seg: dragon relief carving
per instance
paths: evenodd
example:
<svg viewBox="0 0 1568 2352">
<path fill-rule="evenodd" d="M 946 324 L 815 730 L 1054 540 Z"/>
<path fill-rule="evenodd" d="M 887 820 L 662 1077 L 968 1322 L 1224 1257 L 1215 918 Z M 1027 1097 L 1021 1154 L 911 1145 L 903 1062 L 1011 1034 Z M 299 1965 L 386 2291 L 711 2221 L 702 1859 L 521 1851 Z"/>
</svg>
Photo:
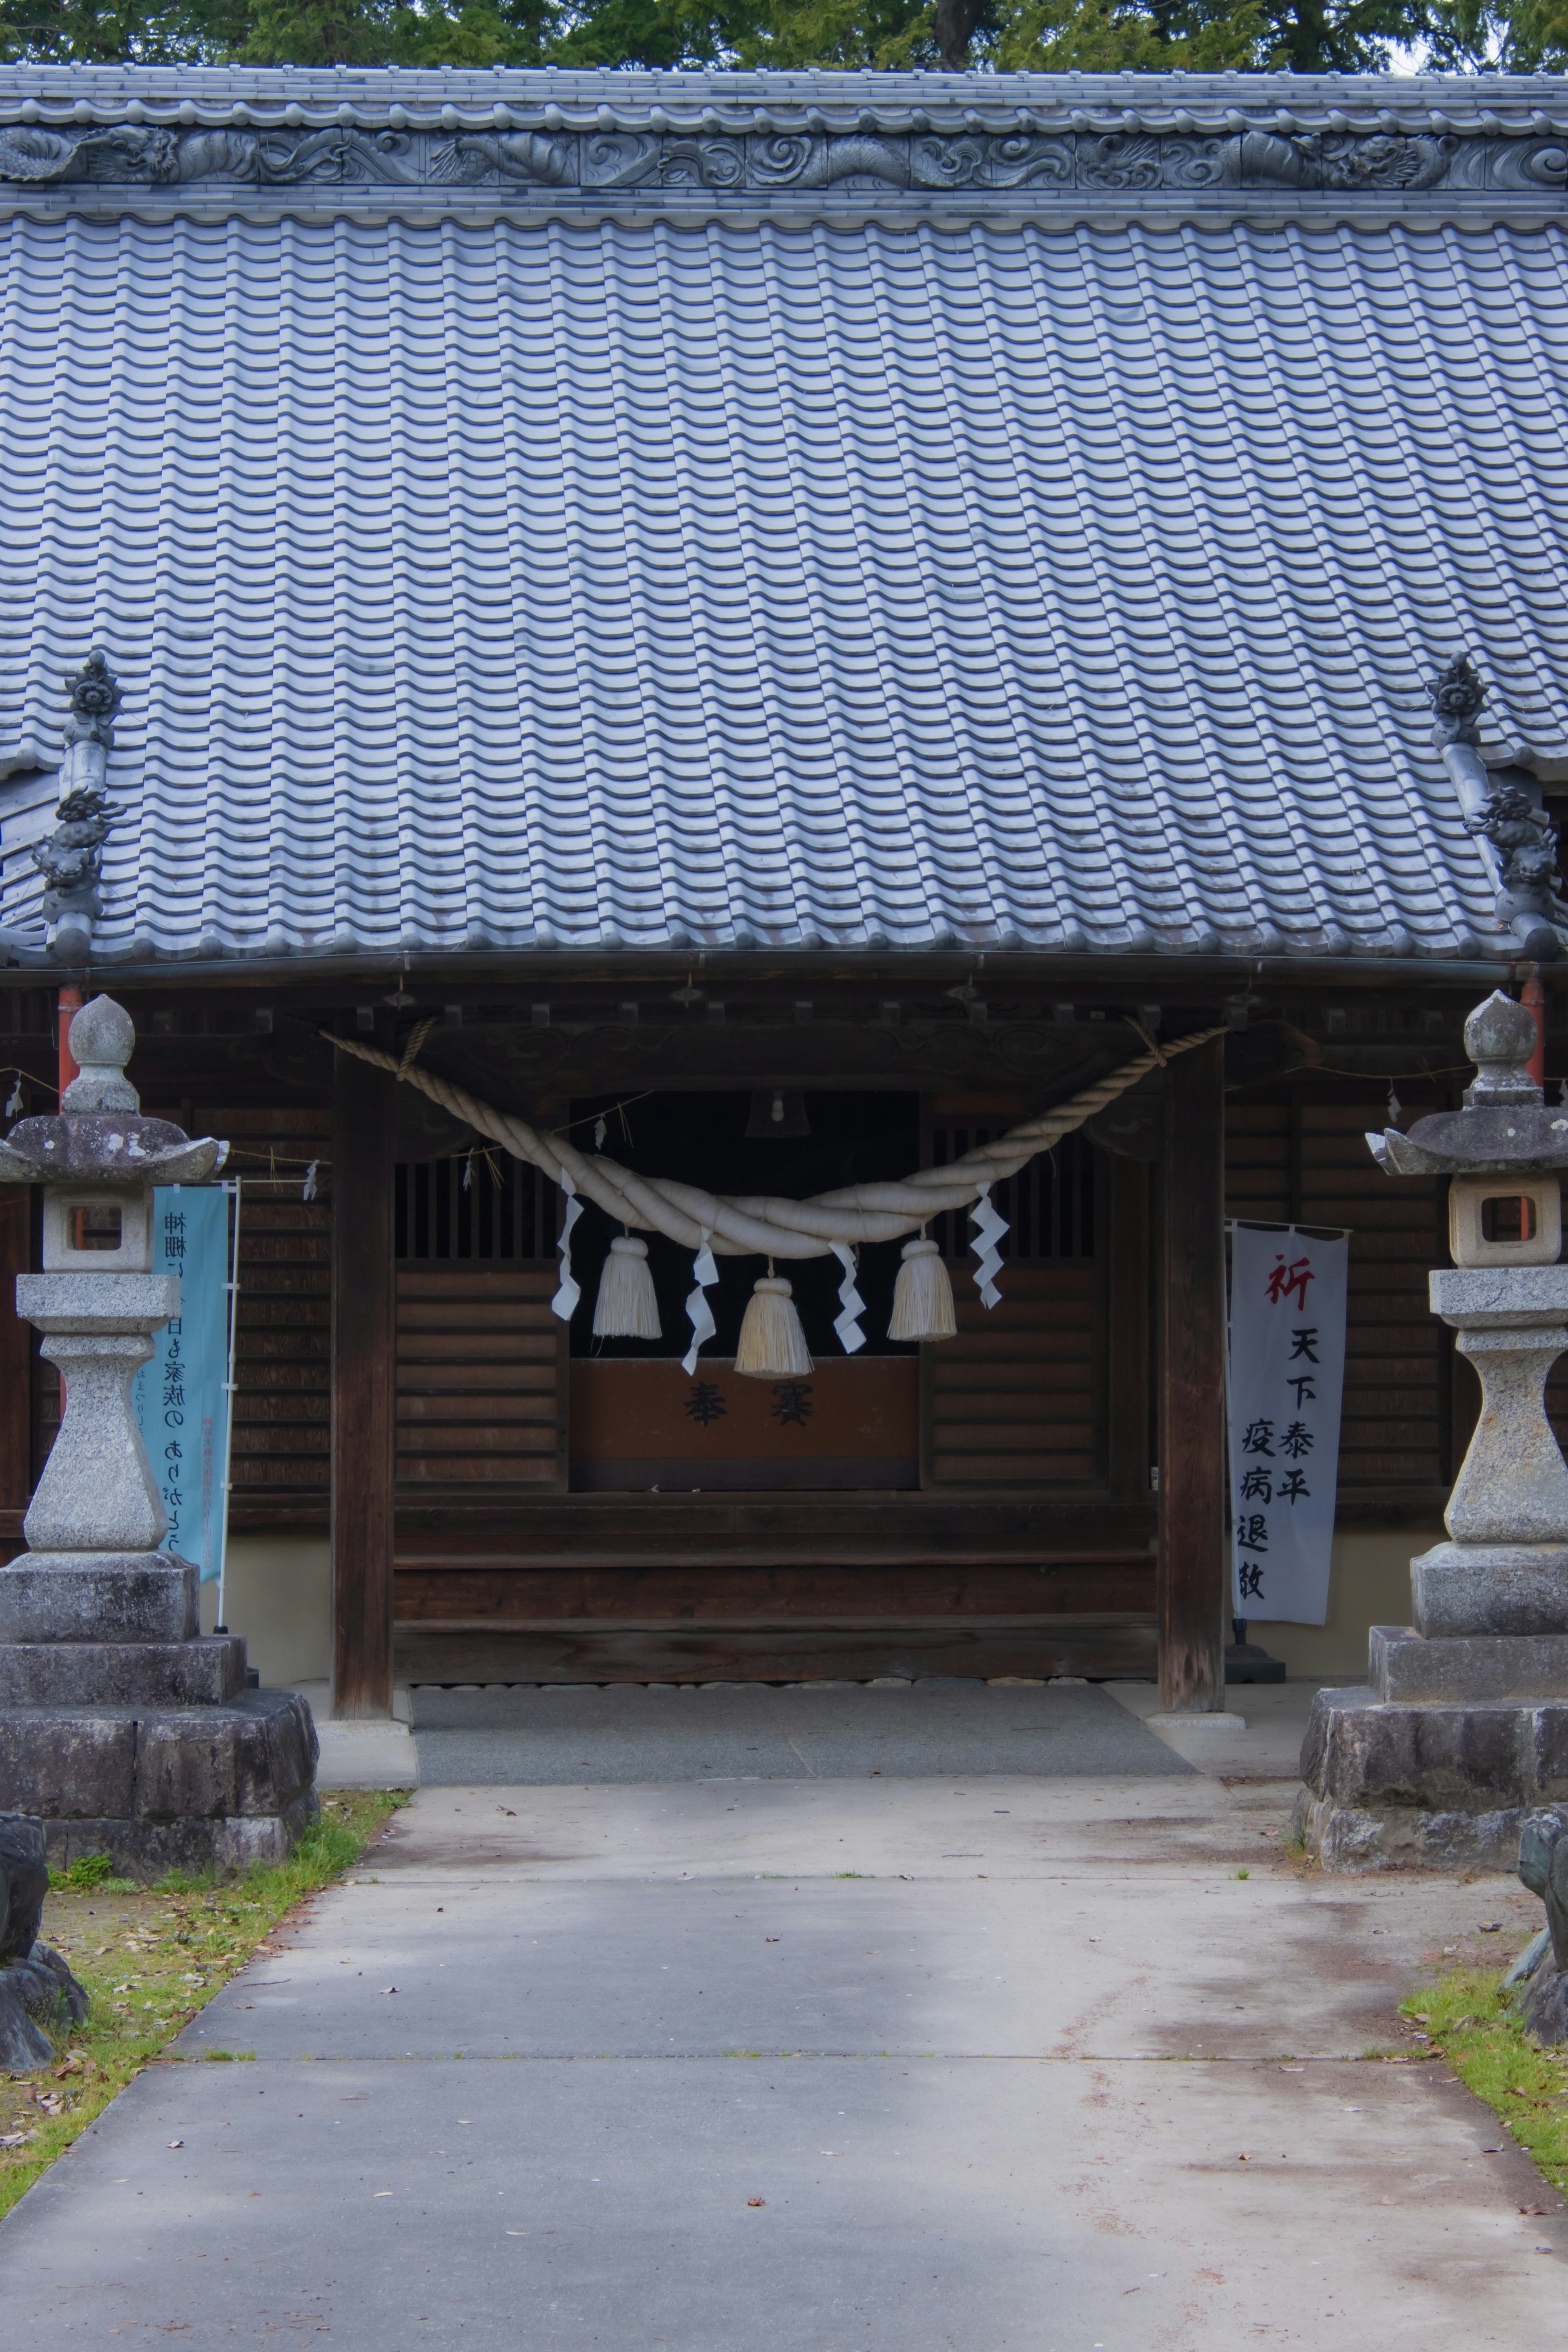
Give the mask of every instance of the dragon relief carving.
<svg viewBox="0 0 1568 2352">
<path fill-rule="evenodd" d="M 1362 137 L 1306 134 L 1288 137 L 1249 131 L 1240 141 L 1243 176 L 1303 188 L 1340 191 L 1414 191 L 1436 185 L 1445 175 L 1459 142 L 1452 136 L 1387 134 Z"/>
<path fill-rule="evenodd" d="M 253 184 L 293 184 L 309 179 L 405 181 L 419 177 L 400 163 L 414 143 L 406 135 L 390 131 L 369 134 L 341 127 L 300 134 L 216 130 L 184 133 L 127 125 L 73 136 L 27 126 L 0 129 L 0 180 L 48 183 L 90 180 L 164 184 L 210 179 Z"/>
<path fill-rule="evenodd" d="M 560 142 L 528 133 L 488 134 L 464 134 L 434 148 L 431 157 L 432 177 L 472 184 L 489 177 L 560 186 L 571 176 L 572 152 Z"/>
<path fill-rule="evenodd" d="M 19 125 L 0 129 L 0 181 L 23 185 L 100 182 L 158 185 L 216 181 L 252 186 L 374 181 L 405 185 L 500 184 L 598 193 L 665 187 L 786 194 L 854 185 L 914 192 L 1091 189 L 1133 195 L 1166 189 L 1293 189 L 1368 194 L 1407 194 L 1438 186 L 1563 192 L 1568 182 L 1568 142 L 1560 138 L 1466 137 L 1417 131 L 1289 133 L 1258 129 L 1231 134 L 1009 131 L 835 131 L 807 124 L 747 132 L 660 127 L 546 134 L 500 127 L 444 133 L 331 126 L 323 130 L 181 129 L 129 125 L 82 129 Z"/>
</svg>

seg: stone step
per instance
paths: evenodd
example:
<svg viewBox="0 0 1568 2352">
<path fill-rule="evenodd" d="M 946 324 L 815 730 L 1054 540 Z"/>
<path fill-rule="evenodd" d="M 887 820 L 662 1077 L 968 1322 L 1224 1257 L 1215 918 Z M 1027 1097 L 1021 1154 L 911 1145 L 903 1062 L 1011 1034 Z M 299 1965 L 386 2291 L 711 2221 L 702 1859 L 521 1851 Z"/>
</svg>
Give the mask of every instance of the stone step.
<svg viewBox="0 0 1568 2352">
<path fill-rule="evenodd" d="M 1369 1685 L 1378 1701 L 1388 1703 L 1568 1699 L 1568 1633 L 1504 1635 L 1467 1634 L 1432 1640 L 1407 1627 L 1374 1626 L 1370 1633 Z"/>
<path fill-rule="evenodd" d="M 81 1706 L 210 1705 L 230 1700 L 245 1687 L 245 1644 L 241 1637 L 212 1635 L 169 1643 L 49 1642 L 0 1644 L 0 1708 L 29 1705 Z"/>
</svg>

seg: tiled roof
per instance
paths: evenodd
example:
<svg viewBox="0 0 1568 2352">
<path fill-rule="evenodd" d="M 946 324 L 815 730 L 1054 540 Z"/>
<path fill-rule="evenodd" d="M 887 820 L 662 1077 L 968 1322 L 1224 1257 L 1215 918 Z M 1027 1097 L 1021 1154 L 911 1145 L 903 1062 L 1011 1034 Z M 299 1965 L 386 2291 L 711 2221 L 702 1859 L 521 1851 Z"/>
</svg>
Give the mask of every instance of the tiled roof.
<svg viewBox="0 0 1568 2352">
<path fill-rule="evenodd" d="M 1467 645 L 1494 688 L 1489 723 L 1568 770 L 1564 236 L 1546 222 L 820 220 L 313 215 L 303 201 L 288 215 L 18 210 L 0 225 L 0 475 L 6 486 L 0 762 L 12 764 L 0 919 L 44 937 L 26 847 L 51 821 L 32 767 L 58 762 L 64 674 L 101 644 L 125 691 L 109 775 L 117 803 L 95 956 L 816 945 L 1459 956 L 1502 950 L 1488 878 L 1432 743 L 1423 681 Z"/>
</svg>

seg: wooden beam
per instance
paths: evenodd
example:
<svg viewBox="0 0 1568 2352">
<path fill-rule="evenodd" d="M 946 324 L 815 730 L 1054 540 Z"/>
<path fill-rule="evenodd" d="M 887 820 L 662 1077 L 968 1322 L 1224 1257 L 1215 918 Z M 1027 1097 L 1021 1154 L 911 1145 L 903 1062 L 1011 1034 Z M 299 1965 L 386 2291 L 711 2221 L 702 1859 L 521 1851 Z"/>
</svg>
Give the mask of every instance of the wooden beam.
<svg viewBox="0 0 1568 2352">
<path fill-rule="evenodd" d="M 336 1058 L 331 1147 L 331 1515 L 333 1601 L 333 1713 L 352 1717 L 390 1716 L 393 1692 L 394 1534 L 394 1456 L 395 1384 L 394 1223 L 396 1082 L 392 1075 L 340 1054 Z"/>
<path fill-rule="evenodd" d="M 1162 1706 L 1170 1710 L 1199 1713 L 1224 1709 L 1224 1623 L 1228 1591 L 1225 1555 L 1224 1041 L 1218 1038 L 1173 1058 L 1164 1072 L 1163 1214 L 1158 1610 Z"/>
</svg>

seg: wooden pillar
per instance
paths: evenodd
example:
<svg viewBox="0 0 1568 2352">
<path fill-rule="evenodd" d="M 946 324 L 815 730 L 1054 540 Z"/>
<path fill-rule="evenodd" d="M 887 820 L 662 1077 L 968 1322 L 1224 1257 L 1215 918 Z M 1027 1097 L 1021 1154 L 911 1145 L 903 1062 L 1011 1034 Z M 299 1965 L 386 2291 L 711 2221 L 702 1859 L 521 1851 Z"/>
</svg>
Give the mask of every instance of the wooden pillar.
<svg viewBox="0 0 1568 2352">
<path fill-rule="evenodd" d="M 1108 1154 L 1106 1193 L 1109 1213 L 1107 1301 L 1108 1472 L 1111 1496 L 1117 1503 L 1148 1504 L 1152 1454 L 1149 1407 L 1151 1339 L 1149 1241 L 1150 1168 L 1146 1162 Z"/>
<path fill-rule="evenodd" d="M 1224 1629 L 1228 1596 L 1226 1553 L 1223 1037 L 1175 1056 L 1164 1072 L 1165 1129 L 1163 1171 L 1159 1608 L 1162 1706 L 1169 1711 L 1205 1712 L 1224 1709 Z"/>
<path fill-rule="evenodd" d="M 331 1146 L 332 1244 L 331 1497 L 333 1611 L 333 1713 L 352 1717 L 390 1716 L 393 1693 L 394 1453 L 395 1380 L 394 1220 L 396 1081 L 392 1075 L 340 1053 L 336 1057 Z"/>
</svg>

